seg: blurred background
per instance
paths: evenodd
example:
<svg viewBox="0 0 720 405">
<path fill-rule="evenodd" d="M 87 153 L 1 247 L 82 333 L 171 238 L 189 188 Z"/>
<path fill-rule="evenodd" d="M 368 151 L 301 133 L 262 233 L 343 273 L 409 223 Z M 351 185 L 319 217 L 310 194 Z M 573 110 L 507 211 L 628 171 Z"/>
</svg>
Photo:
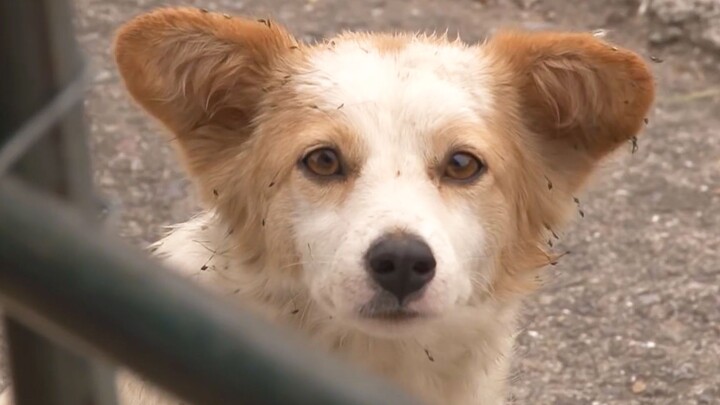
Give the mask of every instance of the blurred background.
<svg viewBox="0 0 720 405">
<path fill-rule="evenodd" d="M 138 13 L 163 5 L 186 5 L 221 12 L 273 18 L 284 24 L 299 37 L 309 42 L 344 30 L 415 30 L 459 33 L 466 42 L 478 42 L 500 27 L 588 31 L 605 30 L 609 40 L 637 51 L 651 61 L 659 85 L 658 99 L 635 154 L 629 144 L 597 177 L 592 191 L 580 200 L 584 218 L 562 235 L 561 247 L 573 253 L 553 269 L 550 283 L 528 301 L 520 333 L 512 378 L 512 395 L 516 404 L 720 404 L 720 0 L 484 0 L 407 1 L 277 0 L 162 1 L 148 0 L 75 0 L 78 41 L 91 62 L 92 76 L 85 104 L 96 185 L 107 201 L 106 220 L 111 229 L 139 247 L 151 242 L 164 232 L 163 226 L 186 220 L 197 209 L 195 196 L 159 126 L 133 105 L 121 85 L 111 57 L 112 36 L 119 25 Z M 6 372 L 0 375 L 0 391 L 8 384 Z"/>
</svg>

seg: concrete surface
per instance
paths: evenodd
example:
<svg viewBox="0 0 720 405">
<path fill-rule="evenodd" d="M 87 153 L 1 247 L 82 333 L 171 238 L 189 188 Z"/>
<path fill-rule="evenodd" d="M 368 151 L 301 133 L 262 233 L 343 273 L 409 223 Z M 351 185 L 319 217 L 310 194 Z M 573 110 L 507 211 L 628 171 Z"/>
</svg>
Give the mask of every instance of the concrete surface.
<svg viewBox="0 0 720 405">
<path fill-rule="evenodd" d="M 111 35 L 118 25 L 135 14 L 163 4 L 184 4 L 222 12 L 273 17 L 290 27 L 299 37 L 310 40 L 345 29 L 443 30 L 460 31 L 465 41 L 479 41 L 499 26 L 513 25 L 536 28 L 592 30 L 606 28 L 611 40 L 665 61 L 654 66 L 659 85 L 659 98 L 637 152 L 631 155 L 630 146 L 598 176 L 593 191 L 581 199 L 585 217 L 563 236 L 562 245 L 574 253 L 554 269 L 551 283 L 528 301 L 512 379 L 513 397 L 518 404 L 720 404 L 720 113 L 720 78 L 716 56 L 684 30 L 672 41 L 651 40 L 668 11 L 652 9 L 638 16 L 639 1 L 625 0 L 570 2 L 562 0 L 464 0 L 354 1 L 328 0 L 300 1 L 265 0 L 235 1 L 78 0 L 78 37 L 96 72 L 86 102 L 97 185 L 111 203 L 110 223 L 131 242 L 140 245 L 154 240 L 162 231 L 162 226 L 186 219 L 195 208 L 192 191 L 174 159 L 170 146 L 158 135 L 159 127 L 131 104 L 120 85 L 110 55 Z"/>
</svg>

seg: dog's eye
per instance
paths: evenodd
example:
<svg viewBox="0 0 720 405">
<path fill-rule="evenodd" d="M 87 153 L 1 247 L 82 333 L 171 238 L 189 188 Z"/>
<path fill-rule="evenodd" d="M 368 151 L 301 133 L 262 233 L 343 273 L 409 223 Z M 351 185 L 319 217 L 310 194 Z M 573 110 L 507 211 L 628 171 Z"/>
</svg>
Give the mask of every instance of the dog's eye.
<svg viewBox="0 0 720 405">
<path fill-rule="evenodd" d="M 445 169 L 444 176 L 452 180 L 465 181 L 473 180 L 485 171 L 485 166 L 478 158 L 471 154 L 464 152 L 456 152 L 450 156 Z"/>
<path fill-rule="evenodd" d="M 313 151 L 306 155 L 302 162 L 307 169 L 312 173 L 319 176 L 333 176 L 342 174 L 342 166 L 337 153 L 333 149 L 327 148 L 322 148 Z"/>
</svg>

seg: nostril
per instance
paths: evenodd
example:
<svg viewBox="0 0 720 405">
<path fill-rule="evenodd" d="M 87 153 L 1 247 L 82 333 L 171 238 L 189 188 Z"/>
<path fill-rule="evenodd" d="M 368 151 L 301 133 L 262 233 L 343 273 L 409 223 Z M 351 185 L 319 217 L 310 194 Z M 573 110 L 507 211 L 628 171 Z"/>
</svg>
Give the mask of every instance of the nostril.
<svg viewBox="0 0 720 405">
<path fill-rule="evenodd" d="M 394 260 L 385 258 L 373 260 L 372 259 L 370 264 L 373 271 L 378 274 L 387 274 L 392 273 L 395 269 L 395 265 Z"/>
<path fill-rule="evenodd" d="M 431 258 L 427 259 L 429 260 L 424 260 L 416 262 L 412 267 L 414 272 L 419 275 L 427 275 L 433 272 L 436 266 L 435 260 Z"/>
</svg>

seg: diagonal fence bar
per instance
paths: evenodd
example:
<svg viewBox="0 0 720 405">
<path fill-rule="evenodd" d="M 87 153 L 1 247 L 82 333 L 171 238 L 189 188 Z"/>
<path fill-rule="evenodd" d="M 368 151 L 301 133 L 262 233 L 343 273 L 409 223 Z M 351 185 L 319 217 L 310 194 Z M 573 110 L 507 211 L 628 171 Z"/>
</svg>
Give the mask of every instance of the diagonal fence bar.
<svg viewBox="0 0 720 405">
<path fill-rule="evenodd" d="M 240 403 L 258 405 L 266 404 L 361 405 L 401 405 L 418 403 L 380 381 L 352 371 L 293 342 L 286 331 L 274 328 L 168 271 L 133 250 L 125 248 L 123 242 L 101 234 L 84 220 L 75 216 L 57 201 L 48 200 L 9 178 L 0 182 L 0 281 L 0 300 L 8 309 L 40 332 L 104 356 L 137 371 L 157 384 L 191 402 L 204 405 Z"/>
</svg>

